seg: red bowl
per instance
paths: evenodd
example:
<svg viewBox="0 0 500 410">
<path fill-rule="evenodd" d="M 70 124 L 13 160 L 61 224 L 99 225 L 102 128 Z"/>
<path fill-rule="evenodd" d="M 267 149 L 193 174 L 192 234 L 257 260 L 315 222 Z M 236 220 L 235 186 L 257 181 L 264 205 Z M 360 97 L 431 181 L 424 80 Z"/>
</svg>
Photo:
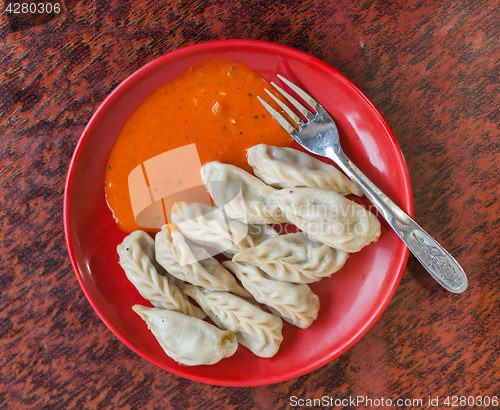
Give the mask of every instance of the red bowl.
<svg viewBox="0 0 500 410">
<path fill-rule="evenodd" d="M 193 45 L 167 54 L 142 67 L 124 81 L 107 97 L 90 120 L 79 141 L 70 165 L 64 197 L 64 220 L 67 245 L 76 276 L 87 298 L 101 319 L 122 342 L 145 359 L 165 370 L 191 380 L 217 385 L 236 386 L 254 386 L 279 382 L 300 376 L 321 367 L 346 351 L 364 335 L 385 309 L 399 284 L 408 256 L 407 248 L 383 220 L 381 238 L 350 257 L 340 272 L 311 286 L 321 299 L 320 315 L 312 326 L 304 330 L 285 324 L 283 330 L 284 340 L 277 355 L 269 359 L 258 358 L 241 345 L 235 355 L 214 365 L 189 367 L 179 365 L 165 354 L 142 320 L 130 307 L 137 303 L 148 304 L 127 279 L 118 262 L 116 247 L 127 234 L 118 228 L 105 199 L 105 170 L 109 154 L 123 124 L 138 105 L 159 86 L 180 75 L 191 65 L 202 58 L 223 57 L 239 60 L 269 80 L 280 73 L 305 89 L 325 107 L 336 121 L 345 152 L 364 173 L 411 216 L 413 209 L 410 180 L 404 159 L 396 140 L 386 121 L 368 98 L 343 75 L 323 62 L 303 52 L 278 44 L 252 40 L 222 40 Z"/>
</svg>

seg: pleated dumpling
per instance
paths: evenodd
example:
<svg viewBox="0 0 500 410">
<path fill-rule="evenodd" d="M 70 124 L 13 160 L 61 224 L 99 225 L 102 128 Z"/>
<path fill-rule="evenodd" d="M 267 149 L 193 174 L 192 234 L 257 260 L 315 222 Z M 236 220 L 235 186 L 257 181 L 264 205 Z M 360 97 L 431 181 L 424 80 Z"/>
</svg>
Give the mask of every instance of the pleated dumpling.
<svg viewBox="0 0 500 410">
<path fill-rule="evenodd" d="M 246 262 L 258 266 L 270 276 L 278 280 L 297 283 L 311 283 L 316 282 L 325 277 L 329 277 L 343 266 L 348 257 L 348 253 L 328 246 L 320 242 L 311 240 L 307 234 L 303 232 L 294 233 L 281 235 L 267 240 L 254 247 L 242 250 L 233 257 L 233 262 Z"/>
<path fill-rule="evenodd" d="M 161 268 L 155 265 L 155 247 L 154 240 L 145 232 L 140 230 L 129 234 L 117 248 L 119 258 L 119 262 L 129 280 L 143 297 L 148 300 L 156 307 L 174 310 L 193 316 L 200 318 L 206 317 L 202 310 L 192 304 L 182 291 L 176 284 L 174 279 L 166 272 L 158 273 Z"/>
<path fill-rule="evenodd" d="M 236 244 L 233 254 L 238 252 L 244 249 L 247 249 L 256 246 L 266 240 L 277 237 L 279 234 L 272 226 L 264 224 L 249 224 L 248 227 L 248 233 L 245 238 Z"/>
<path fill-rule="evenodd" d="M 255 300 L 266 305 L 275 313 L 291 324 L 304 329 L 310 326 L 313 322 L 317 318 L 320 306 L 320 302 L 319 298 L 311 289 L 308 285 L 280 281 L 272 279 L 256 266 L 246 263 L 226 261 L 222 264 L 232 272 L 233 272 L 247 290 L 251 293 Z"/>
<path fill-rule="evenodd" d="M 264 144 L 260 144 L 247 149 L 247 158 L 249 165 L 253 168 L 254 174 L 266 183 L 276 188 L 297 187 L 306 187 L 327 189 L 335 191 L 343 195 L 353 194 L 359 196 L 363 196 L 361 189 L 334 166 L 317 159 L 306 153 L 293 148 L 271 146 Z"/>
<path fill-rule="evenodd" d="M 263 224 L 282 223 L 287 222 L 282 212 L 276 203 L 272 198 L 272 193 L 276 190 L 267 185 L 253 175 L 233 165 L 223 163 L 216 161 L 212 161 L 202 166 L 201 171 L 202 178 L 212 198 L 217 206 L 224 209 L 229 218 L 238 220 L 247 223 Z"/>
<path fill-rule="evenodd" d="M 238 348 L 238 343 L 235 335 L 230 331 L 222 330 L 211 324 L 200 319 L 177 312 L 156 308 L 149 308 L 139 305 L 134 305 L 133 309 L 145 322 L 167 355 L 177 362 L 186 366 L 205 365 L 215 364 L 224 358 L 232 356 Z"/>
<path fill-rule="evenodd" d="M 346 252 L 357 252 L 370 243 L 378 240 L 381 232 L 381 226 L 376 216 L 360 205 L 335 192 L 316 188 L 287 188 L 275 191 L 273 196 L 288 219 L 300 229 L 319 241 L 331 247 L 340 249 Z"/>
<path fill-rule="evenodd" d="M 196 203 L 177 202 L 172 208 L 172 221 L 180 230 L 184 236 L 199 244 L 215 249 L 226 254 L 234 254 L 240 250 L 254 245 L 279 234 L 270 226 L 264 224 L 250 225 L 237 220 L 231 219 L 224 213 L 224 209 Z"/>
<path fill-rule="evenodd" d="M 210 318 L 220 327 L 232 331 L 237 337 L 239 343 L 245 346 L 255 354 L 261 357 L 273 357 L 277 352 L 283 339 L 282 332 L 282 328 L 283 324 L 280 318 L 263 310 L 249 302 L 239 297 L 227 292 L 221 292 L 211 291 L 197 287 L 186 285 L 186 293 L 196 301 Z"/>
<path fill-rule="evenodd" d="M 170 274 L 183 281 L 209 289 L 214 290 L 233 292 L 245 297 L 249 296 L 248 292 L 241 286 L 237 282 L 233 275 L 228 271 L 214 258 L 210 256 L 204 248 L 195 246 L 189 246 L 181 233 L 175 225 L 169 224 L 162 227 L 161 231 L 156 234 L 155 241 L 155 246 L 156 258 L 159 264 L 165 268 Z"/>
</svg>

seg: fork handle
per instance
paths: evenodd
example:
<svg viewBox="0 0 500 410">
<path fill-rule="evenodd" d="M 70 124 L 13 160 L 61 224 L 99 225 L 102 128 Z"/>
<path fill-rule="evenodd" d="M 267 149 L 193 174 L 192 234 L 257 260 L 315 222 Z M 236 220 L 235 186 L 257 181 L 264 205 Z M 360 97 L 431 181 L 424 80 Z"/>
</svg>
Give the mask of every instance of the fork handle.
<svg viewBox="0 0 500 410">
<path fill-rule="evenodd" d="M 455 293 L 461 293 L 466 290 L 468 283 L 467 277 L 457 261 L 432 237 L 386 195 L 368 178 L 357 168 L 343 152 L 335 152 L 331 149 L 325 154 L 343 170 L 345 174 L 359 186 L 367 197 L 403 241 L 409 249 L 434 279 L 446 289 Z"/>
</svg>

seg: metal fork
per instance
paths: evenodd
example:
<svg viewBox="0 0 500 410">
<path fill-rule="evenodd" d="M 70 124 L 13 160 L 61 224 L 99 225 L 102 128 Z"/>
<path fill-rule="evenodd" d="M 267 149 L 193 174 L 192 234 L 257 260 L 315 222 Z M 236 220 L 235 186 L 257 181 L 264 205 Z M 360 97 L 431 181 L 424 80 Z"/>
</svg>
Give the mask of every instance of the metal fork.
<svg viewBox="0 0 500 410">
<path fill-rule="evenodd" d="M 367 197 L 434 279 L 446 289 L 455 293 L 460 293 L 466 290 L 468 283 L 467 277 L 457 261 L 410 217 L 390 199 L 354 165 L 344 153 L 340 144 L 339 135 L 335 122 L 323 107 L 313 98 L 293 83 L 282 76 L 277 76 L 314 111 L 311 111 L 272 81 L 273 87 L 304 117 L 302 118 L 268 90 L 264 90 L 283 110 L 295 124 L 297 128 L 259 96 L 259 100 L 270 113 L 290 134 L 301 146 L 313 153 L 330 159 L 336 163 L 346 175 L 358 185 Z"/>
</svg>

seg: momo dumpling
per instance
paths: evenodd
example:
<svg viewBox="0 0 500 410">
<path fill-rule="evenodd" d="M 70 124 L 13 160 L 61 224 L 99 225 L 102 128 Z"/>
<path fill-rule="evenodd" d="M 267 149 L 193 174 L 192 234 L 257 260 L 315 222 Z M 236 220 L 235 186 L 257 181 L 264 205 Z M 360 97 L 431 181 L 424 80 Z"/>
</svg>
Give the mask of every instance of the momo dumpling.
<svg viewBox="0 0 500 410">
<path fill-rule="evenodd" d="M 278 233 L 271 225 L 261 224 L 249 224 L 248 227 L 248 234 L 241 241 L 237 243 L 235 247 L 236 251 L 233 253 L 237 253 L 239 251 L 253 247 L 259 244 L 268 239 L 274 238 L 280 235 Z"/>
<path fill-rule="evenodd" d="M 343 195 L 353 194 L 359 196 L 363 196 L 361 189 L 334 166 L 326 163 L 304 152 L 293 148 L 285 147 L 277 147 L 264 144 L 260 144 L 247 149 L 247 156 L 248 164 L 253 168 L 254 174 L 267 184 L 276 188 L 297 187 L 306 187 L 327 189 L 335 191 Z"/>
<path fill-rule="evenodd" d="M 229 220 L 224 213 L 223 208 L 218 208 L 207 205 L 196 203 L 176 202 L 172 208 L 172 222 L 175 223 L 184 236 L 199 244 L 217 249 L 221 252 L 234 248 L 235 243 L 240 241 L 247 235 L 248 229 L 247 225 L 238 220 Z"/>
<path fill-rule="evenodd" d="M 311 283 L 316 282 L 325 277 L 329 277 L 343 266 L 348 257 L 348 253 L 328 246 L 320 242 L 311 240 L 307 234 L 303 232 L 294 233 L 281 235 L 267 240 L 254 247 L 242 250 L 233 257 L 233 262 L 246 262 L 258 266 L 270 276 L 278 280 L 297 283 Z"/>
<path fill-rule="evenodd" d="M 140 230 L 129 234 L 117 248 L 119 258 L 119 262 L 129 280 L 143 297 L 148 300 L 156 307 L 174 310 L 193 316 L 200 318 L 206 317 L 202 310 L 192 304 L 182 291 L 175 283 L 174 279 L 166 272 L 158 273 L 160 268 L 155 266 L 155 247 L 154 240 L 145 232 Z"/>
<path fill-rule="evenodd" d="M 239 297 L 227 292 L 221 292 L 211 291 L 194 286 L 186 285 L 186 293 L 195 300 L 210 318 L 220 327 L 229 330 L 235 334 L 239 343 L 246 347 L 259 357 L 273 357 L 277 352 L 283 339 L 282 332 L 282 328 L 283 324 L 281 318 L 264 311 L 251 303 Z"/>
<path fill-rule="evenodd" d="M 228 218 L 224 213 L 223 208 L 219 208 L 197 203 L 177 202 L 172 208 L 172 222 L 176 224 L 184 236 L 199 244 L 215 249 L 226 254 L 232 255 L 242 249 L 252 246 L 278 234 L 271 226 L 262 224 L 256 225 L 249 225 L 240 221 Z"/>
<path fill-rule="evenodd" d="M 288 188 L 275 191 L 273 196 L 288 219 L 300 229 L 319 241 L 331 247 L 352 253 L 360 250 L 371 242 L 377 241 L 381 233 L 381 225 L 376 216 L 360 205 L 348 199 L 336 192 L 315 188 Z"/>
<path fill-rule="evenodd" d="M 282 223 L 287 222 L 282 212 L 276 203 L 272 198 L 272 193 L 276 190 L 267 185 L 253 175 L 235 166 L 215 161 L 204 164 L 201 170 L 202 178 L 212 198 L 217 206 L 224 209 L 229 218 L 238 220 L 247 223 L 263 224 Z"/>
<path fill-rule="evenodd" d="M 149 329 L 155 337 L 167 355 L 180 364 L 190 366 L 215 364 L 224 358 L 232 356 L 238 348 L 237 338 L 232 332 L 220 329 L 213 325 L 200 319 L 177 312 L 156 308 L 149 308 L 139 305 L 135 305 L 131 308 L 145 321 Z"/>
<path fill-rule="evenodd" d="M 227 261 L 222 264 L 232 272 L 233 272 L 243 285 L 252 295 L 256 301 L 266 305 L 275 313 L 291 324 L 304 329 L 310 326 L 313 322 L 317 318 L 320 306 L 320 301 L 318 296 L 312 291 L 308 285 L 280 281 L 272 279 L 256 266 L 250 264 Z"/>
<path fill-rule="evenodd" d="M 204 248 L 194 246 L 190 247 L 186 242 L 182 234 L 175 225 L 169 224 L 162 227 L 161 231 L 156 234 L 155 241 L 155 252 L 158 263 L 166 269 L 170 274 L 183 281 L 209 289 L 214 290 L 233 292 L 245 297 L 249 296 L 248 292 L 241 286 L 237 282 L 233 275 L 228 271 L 214 258 L 210 256 Z"/>
</svg>

